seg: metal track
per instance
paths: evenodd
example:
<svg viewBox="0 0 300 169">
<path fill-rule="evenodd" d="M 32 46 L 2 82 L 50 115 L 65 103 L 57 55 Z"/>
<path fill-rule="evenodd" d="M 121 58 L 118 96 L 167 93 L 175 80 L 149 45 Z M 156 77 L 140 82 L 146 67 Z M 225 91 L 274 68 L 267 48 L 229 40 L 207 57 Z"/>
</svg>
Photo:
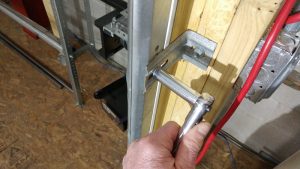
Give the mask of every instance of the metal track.
<svg viewBox="0 0 300 169">
<path fill-rule="evenodd" d="M 7 5 L 4 2 L 0 1 L 0 11 L 10 17 L 18 23 L 32 32 L 38 35 L 38 37 L 45 41 L 47 43 L 51 46 L 58 50 L 58 51 L 62 51 L 62 47 L 60 44 L 58 39 L 52 35 L 53 34 L 38 24 L 26 17 L 20 14 L 12 9 Z"/>
<path fill-rule="evenodd" d="M 73 92 L 71 86 L 60 77 L 50 70 L 45 66 L 41 63 L 35 59 L 29 54 L 7 37 L 1 32 L 0 33 L 0 41 L 1 41 L 8 47 L 13 50 L 21 57 L 34 67 L 37 70 L 42 73 L 49 79 L 56 84 L 59 88 L 63 88 L 64 87 L 70 91 Z"/>
</svg>

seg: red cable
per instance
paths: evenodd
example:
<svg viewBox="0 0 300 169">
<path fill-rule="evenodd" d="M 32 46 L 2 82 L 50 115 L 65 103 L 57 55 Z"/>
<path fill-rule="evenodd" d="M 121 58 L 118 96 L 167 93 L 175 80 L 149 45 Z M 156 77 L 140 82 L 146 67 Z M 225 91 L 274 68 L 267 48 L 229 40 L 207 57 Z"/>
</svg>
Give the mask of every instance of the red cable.
<svg viewBox="0 0 300 169">
<path fill-rule="evenodd" d="M 292 24 L 298 22 L 300 22 L 300 12 L 295 14 L 294 14 L 288 17 L 287 22 L 286 20 L 286 24 Z"/>
<path fill-rule="evenodd" d="M 267 37 L 263 46 L 250 73 L 245 83 L 235 99 L 233 103 L 225 115 L 216 126 L 213 130 L 208 137 L 201 150 L 195 162 L 197 165 L 201 161 L 217 134 L 234 113 L 237 108 L 248 92 L 257 76 L 259 73 L 261 68 L 271 49 L 277 37 L 285 23 L 296 1 L 297 0 L 286 0 L 286 1 L 280 12 L 277 17 L 271 30 Z"/>
</svg>

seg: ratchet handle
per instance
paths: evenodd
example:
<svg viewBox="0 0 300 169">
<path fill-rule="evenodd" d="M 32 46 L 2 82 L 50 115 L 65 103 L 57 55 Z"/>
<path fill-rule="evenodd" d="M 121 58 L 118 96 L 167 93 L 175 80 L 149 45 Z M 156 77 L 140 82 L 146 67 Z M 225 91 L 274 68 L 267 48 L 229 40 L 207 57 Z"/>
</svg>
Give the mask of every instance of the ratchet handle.
<svg viewBox="0 0 300 169">
<path fill-rule="evenodd" d="M 214 99 L 213 97 L 207 94 L 203 94 L 205 95 L 201 95 L 194 104 L 191 110 L 188 114 L 183 125 L 182 126 L 179 132 L 173 147 L 172 154 L 175 157 L 178 150 L 180 144 L 183 138 L 188 131 L 193 128 L 196 124 L 200 123 L 203 119 L 203 116 L 209 111 Z"/>
</svg>

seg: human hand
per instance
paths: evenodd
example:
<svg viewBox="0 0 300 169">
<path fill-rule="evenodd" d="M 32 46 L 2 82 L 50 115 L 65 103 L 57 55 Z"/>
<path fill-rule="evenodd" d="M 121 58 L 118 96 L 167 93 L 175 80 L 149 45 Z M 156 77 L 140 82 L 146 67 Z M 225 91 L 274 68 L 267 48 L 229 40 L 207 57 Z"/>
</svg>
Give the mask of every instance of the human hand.
<svg viewBox="0 0 300 169">
<path fill-rule="evenodd" d="M 172 155 L 171 152 L 178 133 L 181 127 L 175 122 L 169 122 L 156 131 L 141 139 L 132 143 L 129 147 L 125 156 L 123 160 L 123 169 L 195 169 L 195 160 L 206 136 L 210 129 L 210 124 L 206 122 L 202 122 L 191 129 L 184 137 L 179 147 L 175 159 Z"/>
</svg>

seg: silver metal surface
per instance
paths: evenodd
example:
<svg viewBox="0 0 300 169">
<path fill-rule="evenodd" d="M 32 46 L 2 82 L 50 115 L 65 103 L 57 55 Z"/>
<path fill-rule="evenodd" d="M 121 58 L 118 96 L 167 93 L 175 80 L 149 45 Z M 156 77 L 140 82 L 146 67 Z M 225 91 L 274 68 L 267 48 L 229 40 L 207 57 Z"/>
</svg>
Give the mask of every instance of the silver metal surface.
<svg viewBox="0 0 300 169">
<path fill-rule="evenodd" d="M 116 18 L 114 17 L 111 23 L 108 24 L 103 27 L 103 30 L 112 37 L 116 36 L 120 38 L 125 42 L 127 43 L 128 41 L 128 14 L 127 10 L 125 10 L 121 12 L 122 16 L 118 18 Z"/>
<path fill-rule="evenodd" d="M 57 38 L 53 36 L 53 34 L 38 24 L 26 17 L 17 12 L 12 9 L 7 5 L 4 2 L 0 1 L 0 11 L 1 11 L 5 14 L 10 17 L 18 23 L 26 28 L 32 32 L 38 35 L 39 38 L 43 40 L 51 46 L 58 50 L 58 51 L 62 51 L 62 47 L 59 42 Z"/>
<path fill-rule="evenodd" d="M 147 91 L 151 85 L 152 89 L 151 92 L 155 92 L 155 94 L 151 94 L 145 95 L 151 97 L 155 96 L 154 101 L 149 102 L 149 98 L 147 98 L 147 104 L 143 107 L 144 100 L 139 99 L 133 104 L 142 103 L 137 105 L 143 110 L 147 110 L 144 114 L 145 117 L 149 117 L 151 112 L 151 121 L 149 124 L 149 128 L 151 132 L 154 126 L 156 114 L 156 110 L 158 101 L 158 94 L 159 87 L 154 91 L 152 85 L 157 85 L 153 77 L 157 78 L 161 82 L 171 88 L 171 90 L 177 91 L 184 90 L 183 95 L 179 92 L 177 93 L 185 99 L 192 104 L 196 101 L 199 95 L 195 92 L 188 87 L 176 80 L 171 76 L 163 72 L 159 71 L 154 72 L 154 70 L 167 69 L 178 61 L 182 59 L 187 61 L 201 68 L 206 69 L 208 66 L 214 51 L 216 47 L 216 43 L 213 42 L 196 33 L 191 31 L 187 31 L 177 39 L 164 50 L 150 60 L 149 65 L 145 59 L 143 63 L 148 65 L 140 69 L 139 73 L 146 73 L 141 78 L 139 83 L 144 91 L 140 91 L 141 93 Z M 141 119 L 143 118 L 143 114 L 138 117 Z M 189 93 L 193 93 L 195 95 L 189 95 Z M 152 109 L 148 108 L 152 106 Z M 146 87 L 144 86 L 146 83 Z M 139 88 L 135 88 L 136 90 Z"/>
<path fill-rule="evenodd" d="M 174 19 L 174 12 L 175 14 L 173 0 L 154 0 L 153 8 L 152 33 L 152 37 L 150 49 L 150 56 L 148 59 L 148 61 L 152 60 L 159 52 L 163 50 L 166 44 L 166 41 L 169 41 L 169 36 L 167 32 L 171 33 L 169 32 L 172 30 L 172 26 L 170 22 Z M 145 17 L 144 20 L 146 19 Z"/>
<path fill-rule="evenodd" d="M 94 30 L 93 29 L 93 19 L 91 13 L 91 11 L 90 0 L 84 0 L 85 17 L 87 23 L 86 26 L 87 24 L 88 36 L 88 43 L 90 46 L 90 47 L 94 48 L 95 46 Z"/>
<path fill-rule="evenodd" d="M 175 18 L 176 10 L 178 2 L 178 0 L 172 0 L 171 5 L 169 17 L 166 31 L 166 37 L 164 45 L 164 50 L 170 43 L 173 27 L 174 22 Z"/>
<path fill-rule="evenodd" d="M 175 156 L 177 152 L 179 146 L 183 138 L 187 133 L 188 131 L 194 127 L 194 126 L 202 121 L 204 115 L 209 111 L 212 104 L 213 104 L 214 98 L 208 94 L 202 94 L 193 105 L 192 109 L 191 110 L 188 114 L 183 125 L 182 126 L 179 132 L 176 140 L 174 144 L 173 150 L 172 152 L 173 156 Z"/>
<path fill-rule="evenodd" d="M 173 28 L 173 24 L 175 19 L 176 9 L 178 1 L 179 0 L 172 0 L 170 9 L 169 14 L 168 22 L 166 30 L 166 36 L 164 45 L 163 49 L 166 49 L 168 46 L 170 42 L 172 32 Z M 160 93 L 161 89 L 161 83 L 159 82 L 157 82 L 155 94 L 154 98 L 154 102 L 152 112 L 151 120 L 149 129 L 149 133 L 153 132 L 155 124 L 156 114 L 157 116 L 157 111 L 159 100 Z"/>
<path fill-rule="evenodd" d="M 63 53 L 66 59 L 65 58 L 70 81 L 75 99 L 77 105 L 83 106 L 83 99 L 81 94 L 81 90 L 80 86 L 77 72 L 75 62 L 74 55 L 71 47 L 69 41 L 68 34 L 68 30 L 63 7 L 63 2 L 60 0 L 53 0 L 51 1 L 54 15 L 56 18 L 57 26 L 59 33 L 61 42 L 63 49 Z"/>
<path fill-rule="evenodd" d="M 206 61 L 212 56 L 216 46 L 214 42 L 208 40 L 200 35 L 193 33 L 195 32 L 188 31 L 180 37 L 166 49 L 159 54 L 154 61 L 153 65 L 150 64 L 150 68 L 157 67 L 153 70 L 149 70 L 150 74 L 147 79 L 151 82 L 152 79 L 155 79 L 167 87 L 172 91 L 188 102 L 193 105 L 192 109 L 189 113 L 179 133 L 173 148 L 172 154 L 175 156 L 178 148 L 185 134 L 195 125 L 201 121 L 206 112 L 208 112 L 214 100 L 214 98 L 208 94 L 205 93 L 202 95 L 192 89 L 173 76 L 167 73 L 162 69 L 166 69 L 177 61 L 183 59 L 189 62 L 194 64 L 199 67 L 203 67 L 207 68 L 209 61 L 207 64 Z"/>
<path fill-rule="evenodd" d="M 141 136 L 143 116 L 153 113 L 152 112 L 154 101 L 145 103 L 145 97 L 152 96 L 156 94 L 147 94 L 146 83 L 146 76 L 148 75 L 147 66 L 152 58 L 163 49 L 166 39 L 166 34 L 168 27 L 172 0 L 130 0 L 128 9 L 129 13 L 128 42 L 129 62 L 127 72 L 128 96 L 128 143 L 130 143 Z M 150 98 L 146 99 L 150 101 Z"/>
<path fill-rule="evenodd" d="M 160 68 L 158 68 L 153 71 L 153 78 L 157 79 L 160 82 L 164 85 L 168 87 L 169 89 L 188 102 L 193 105 L 192 109 L 191 110 L 188 114 L 182 127 L 174 144 L 174 147 L 172 152 L 173 156 L 175 156 L 179 146 L 185 134 L 194 126 L 201 121 L 206 112 L 210 111 L 210 108 L 213 103 L 214 99 L 213 97 L 206 93 L 202 95 L 195 91 L 189 87 L 182 83 L 174 77 L 165 72 Z"/>
<path fill-rule="evenodd" d="M 160 85 L 151 78 L 154 69 L 163 65 L 163 69 L 166 69 L 182 58 L 183 59 L 189 61 L 199 67 L 206 68 L 210 61 L 216 45 L 215 43 L 190 30 L 179 38 L 167 48 L 163 50 L 169 41 L 170 37 L 170 32 L 172 27 L 177 1 L 171 0 L 145 0 L 143 1 L 133 0 L 129 2 L 129 25 L 128 34 L 129 62 L 127 72 L 128 98 L 128 143 L 130 143 L 134 140 L 140 138 L 141 134 L 142 124 L 144 117 L 151 117 L 151 119 L 155 119 L 156 114 L 155 110 L 159 99 L 154 96 L 158 96 L 160 87 L 153 85 Z M 154 125 L 154 121 L 149 122 L 150 130 Z"/>
<path fill-rule="evenodd" d="M 164 50 L 162 51 L 152 59 L 148 66 L 149 75 L 151 75 L 151 71 L 158 67 L 160 67 L 163 65 L 162 69 L 166 70 L 180 60 L 185 60 L 204 70 L 206 70 L 210 62 L 216 47 L 216 43 L 210 40 L 195 32 L 189 30 L 184 33 L 173 42 Z"/>
<path fill-rule="evenodd" d="M 144 106 L 145 78 L 147 73 L 146 69 L 150 55 L 150 51 L 151 41 L 153 12 L 154 0 L 130 0 L 129 3 L 129 18 L 128 47 L 129 57 L 127 73 L 128 99 L 128 144 L 129 144 L 136 139 L 140 138 L 143 118 Z"/>
<path fill-rule="evenodd" d="M 297 62 L 299 63 L 295 64 L 295 67 L 284 81 L 284 84 L 296 90 L 300 91 L 300 61 Z M 299 52 L 299 46 L 298 48 L 294 55 L 299 57 L 300 53 Z M 300 60 L 299 58 L 297 59 Z"/>
<path fill-rule="evenodd" d="M 149 133 L 152 133 L 154 129 L 156 116 L 157 115 L 157 111 L 159 100 L 160 93 L 161 89 L 161 83 L 159 82 L 157 82 L 156 89 L 155 93 L 154 100 L 153 108 L 151 118 L 149 129 Z"/>
<path fill-rule="evenodd" d="M 170 75 L 159 68 L 158 68 L 153 71 L 153 77 L 166 86 L 171 90 L 188 102 L 191 104 L 195 104 L 198 99 L 198 98 L 200 95 L 200 94 L 184 84 L 185 83 L 182 83 L 174 77 L 175 76 Z"/>
<path fill-rule="evenodd" d="M 262 100 L 262 99 L 270 97 L 273 93 L 286 78 L 290 74 L 297 64 L 299 60 L 299 52 L 300 42 L 299 44 L 300 39 L 294 35 L 284 32 L 282 32 L 277 40 L 273 46 L 266 60 L 263 65 L 259 74 L 248 93 L 247 98 L 256 103 Z M 245 66 L 240 76 L 241 82 L 236 85 L 242 85 L 245 81 L 251 69 L 264 42 L 262 39 L 252 54 L 249 60 Z"/>
</svg>

